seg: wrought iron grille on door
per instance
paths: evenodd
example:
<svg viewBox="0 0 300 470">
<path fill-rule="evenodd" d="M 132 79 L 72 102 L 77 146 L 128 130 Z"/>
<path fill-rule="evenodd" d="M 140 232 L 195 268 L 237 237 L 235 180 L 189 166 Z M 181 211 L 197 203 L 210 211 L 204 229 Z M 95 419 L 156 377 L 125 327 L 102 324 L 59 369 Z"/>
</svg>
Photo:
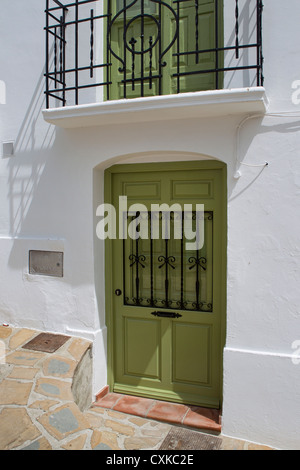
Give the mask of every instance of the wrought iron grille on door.
<svg viewBox="0 0 300 470">
<path fill-rule="evenodd" d="M 202 247 L 194 251 L 186 250 L 187 240 L 184 235 L 183 226 L 181 236 L 174 238 L 174 213 L 168 214 L 170 218 L 170 231 L 167 237 L 156 238 L 145 236 L 129 237 L 123 241 L 123 268 L 124 290 L 124 304 L 130 306 L 209 312 L 213 311 L 213 228 L 213 211 L 205 211 L 204 216 L 204 243 Z M 147 213 L 144 217 L 148 226 L 148 234 L 151 234 L 151 215 Z M 135 226 L 136 216 L 127 216 L 128 227 Z M 165 221 L 164 214 L 159 214 L 161 235 Z M 193 212 L 193 230 L 195 233 L 195 216 Z M 138 215 L 143 218 L 143 213 Z M 137 229 L 140 225 L 136 224 Z"/>
</svg>

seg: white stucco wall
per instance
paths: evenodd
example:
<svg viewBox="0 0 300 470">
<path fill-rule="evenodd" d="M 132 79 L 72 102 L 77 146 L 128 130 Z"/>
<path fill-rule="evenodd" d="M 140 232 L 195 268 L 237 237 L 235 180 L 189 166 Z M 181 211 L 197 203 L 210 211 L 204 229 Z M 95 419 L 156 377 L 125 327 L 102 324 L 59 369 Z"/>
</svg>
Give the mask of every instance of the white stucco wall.
<svg viewBox="0 0 300 470">
<path fill-rule="evenodd" d="M 300 54 L 300 45 L 297 39 L 300 5 L 298 1 L 265 0 L 264 27 L 265 87 L 270 104 L 267 116 L 244 121 L 245 115 L 215 118 L 181 119 L 163 122 L 128 124 L 82 129 L 64 130 L 45 123 L 41 111 L 44 107 L 43 86 L 44 58 L 44 15 L 40 0 L 27 0 L 25 9 L 23 0 L 1 0 L 0 31 L 1 48 L 0 53 L 0 79 L 6 83 L 6 104 L 0 103 L 0 143 L 13 140 L 15 149 L 13 157 L 0 157 L 0 323 L 82 336 L 94 341 L 94 394 L 106 384 L 106 335 L 104 297 L 104 244 L 95 237 L 95 209 L 103 200 L 103 170 L 115 163 L 212 158 L 220 159 L 228 164 L 228 252 L 227 331 L 224 366 L 223 434 L 281 448 L 300 448 L 298 428 L 300 424 L 300 366 L 293 362 L 293 342 L 300 340 L 299 317 L 299 198 L 300 106 L 292 103 L 292 82 L 300 78 L 300 71 L 295 65 Z M 28 249 L 57 250 L 65 252 L 64 279 L 28 275 Z M 237 168 L 242 176 L 235 179 Z M 236 158 L 244 164 L 236 165 Z"/>
</svg>

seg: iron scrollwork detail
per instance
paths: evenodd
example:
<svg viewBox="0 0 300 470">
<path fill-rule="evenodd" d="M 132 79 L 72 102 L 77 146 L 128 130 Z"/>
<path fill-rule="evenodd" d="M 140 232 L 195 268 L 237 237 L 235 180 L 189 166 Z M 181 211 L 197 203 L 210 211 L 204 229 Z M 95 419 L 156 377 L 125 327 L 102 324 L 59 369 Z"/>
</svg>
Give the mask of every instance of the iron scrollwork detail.
<svg viewBox="0 0 300 470">
<path fill-rule="evenodd" d="M 131 288 L 129 288 L 124 297 L 125 305 L 159 308 L 173 310 L 178 308 L 182 311 L 205 312 L 213 312 L 211 293 L 212 267 L 209 262 L 212 258 L 211 248 L 196 249 L 193 256 L 188 256 L 188 252 L 184 248 L 184 237 L 175 245 L 167 238 L 164 242 L 164 246 L 155 246 L 155 240 L 151 239 L 147 242 L 138 238 L 127 245 L 130 250 L 123 263 L 130 268 Z M 206 211 L 204 218 L 208 232 L 212 234 L 213 211 Z M 169 252 L 177 246 L 176 253 Z M 126 252 L 126 244 L 124 240 L 124 255 Z M 175 272 L 176 276 L 177 281 L 173 281 Z M 161 225 L 164 219 L 159 218 Z M 149 224 L 151 219 L 148 213 Z M 124 277 L 127 272 L 125 268 Z M 124 279 L 124 290 L 126 284 Z"/>
<path fill-rule="evenodd" d="M 198 268 L 198 267 L 205 271 L 206 271 L 207 268 L 206 267 L 207 259 L 204 257 L 190 257 L 188 261 L 189 261 L 190 265 L 191 264 L 193 265 L 189 267 L 189 270 L 191 270 L 196 267 Z"/>
<path fill-rule="evenodd" d="M 137 264 L 141 266 L 144 270 L 145 266 L 145 264 L 142 264 L 146 261 L 146 257 L 143 255 L 138 255 L 132 254 L 129 256 L 129 260 L 133 262 L 130 265 L 130 267 L 132 267 Z"/>
<path fill-rule="evenodd" d="M 124 88 L 124 96 L 126 99 L 126 84 L 131 82 L 132 90 L 134 90 L 136 81 L 141 82 L 142 88 L 147 81 L 151 90 L 154 78 L 162 79 L 162 68 L 167 65 L 165 58 L 167 53 L 172 47 L 178 39 L 178 14 L 169 4 L 161 0 L 133 0 L 128 5 L 124 0 L 123 5 L 109 21 L 107 33 L 107 42 L 108 50 L 120 65 L 118 69 L 120 73 L 124 74 L 123 82 Z M 175 25 L 174 32 L 167 45 L 162 38 L 162 18 L 167 9 L 170 14 L 170 21 Z M 114 27 L 118 27 L 121 23 L 123 30 L 123 46 L 118 48 L 112 40 L 112 32 Z M 153 72 L 154 64 L 153 65 L 154 50 L 156 50 L 158 73 L 154 76 Z M 146 37 L 145 28 L 146 23 L 154 26 L 152 34 Z M 155 5 L 155 13 L 147 13 L 146 7 L 149 3 Z M 137 78 L 136 60 L 139 55 L 142 58 L 138 77 Z M 132 35 L 132 27 L 136 23 L 140 34 Z M 148 70 L 145 74 L 145 58 L 148 57 Z M 128 59 L 126 58 L 127 52 L 131 55 L 131 64 L 127 63 Z M 136 6 L 140 4 L 140 12 L 136 12 Z M 131 76 L 127 76 L 129 67 L 131 70 Z"/>
<path fill-rule="evenodd" d="M 163 268 L 165 266 L 169 266 L 173 269 L 175 269 L 175 266 L 171 263 L 175 263 L 176 262 L 176 258 L 173 256 L 164 256 L 162 255 L 158 257 L 158 261 L 162 263 L 159 267 L 159 269 Z"/>
</svg>

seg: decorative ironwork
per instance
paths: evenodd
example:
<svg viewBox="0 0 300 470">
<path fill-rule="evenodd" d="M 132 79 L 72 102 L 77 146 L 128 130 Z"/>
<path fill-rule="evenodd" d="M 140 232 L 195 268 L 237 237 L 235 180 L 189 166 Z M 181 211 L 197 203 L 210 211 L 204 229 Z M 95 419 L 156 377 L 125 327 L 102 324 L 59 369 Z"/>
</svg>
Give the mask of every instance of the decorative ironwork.
<svg viewBox="0 0 300 470">
<path fill-rule="evenodd" d="M 159 312 L 159 311 L 157 312 L 153 312 L 150 314 L 156 317 L 167 318 L 180 318 L 183 316 L 177 313 L 163 312 Z"/>
<path fill-rule="evenodd" d="M 162 246 L 162 240 L 139 240 L 123 240 L 124 262 L 124 299 L 125 305 L 150 307 L 208 312 L 212 312 L 212 294 L 205 293 L 205 289 L 210 288 L 212 280 L 212 264 L 208 265 L 208 258 L 212 262 L 212 247 L 196 250 L 194 256 L 188 256 L 190 252 L 185 251 L 184 227 L 182 223 L 182 238 L 176 241 L 166 238 Z M 204 214 L 204 222 L 206 226 L 206 236 L 212 238 L 212 230 L 213 212 L 207 210 Z M 161 226 L 165 224 L 167 219 L 160 214 L 159 219 Z M 146 217 L 151 231 L 151 216 L 148 212 Z M 133 216 L 128 216 L 128 225 L 137 219 Z M 175 223 L 174 214 L 170 213 L 170 222 Z M 192 213 L 192 220 L 197 220 L 196 214 Z M 169 253 L 173 249 L 176 253 Z M 158 280 L 161 287 L 157 287 Z M 174 288 L 174 281 L 178 287 Z"/>
<path fill-rule="evenodd" d="M 190 257 L 192 258 L 189 258 L 189 263 L 193 263 L 194 264 L 190 267 L 189 268 L 190 270 L 196 267 L 199 268 L 204 269 L 202 270 L 206 271 L 206 269 L 205 265 L 207 262 L 206 258 L 202 257 L 198 258 L 194 257 Z"/>
<path fill-rule="evenodd" d="M 235 39 L 236 51 L 236 59 L 239 59 L 239 0 L 236 0 L 235 17 L 236 18 L 235 27 L 236 41 Z"/>
<path fill-rule="evenodd" d="M 88 88 L 98 87 L 104 90 L 106 99 L 111 99 L 112 71 L 116 69 L 123 75 L 120 81 L 120 98 L 126 98 L 129 90 L 136 91 L 139 84 L 138 91 L 141 97 L 151 90 L 158 94 L 164 94 L 166 80 L 173 85 L 167 88 L 173 93 L 181 93 L 189 90 L 184 81 L 193 79 L 193 91 L 203 90 L 203 76 L 214 75 L 214 88 L 223 88 L 226 74 L 241 73 L 242 86 L 263 85 L 262 22 L 263 0 L 251 0 L 252 11 L 250 16 L 256 18 L 256 25 L 252 32 L 242 31 L 243 25 L 248 23 L 240 19 L 239 0 L 235 0 L 232 16 L 232 44 L 223 45 L 222 28 L 220 22 L 222 18 L 221 11 L 229 6 L 222 0 L 215 0 L 210 4 L 213 8 L 214 22 L 209 23 L 214 30 L 207 33 L 214 38 L 211 46 L 205 48 L 199 19 L 200 11 L 200 1 L 188 2 L 194 18 L 193 22 L 188 25 L 189 35 L 194 35 L 194 41 L 181 41 L 182 36 L 187 33 L 183 28 L 184 11 L 188 0 L 74 0 L 67 3 L 67 0 L 46 0 L 46 69 L 45 73 L 46 83 L 45 96 L 48 109 L 54 100 L 57 107 L 57 100 L 64 106 L 68 104 L 79 104 L 80 92 Z M 106 31 L 102 54 L 95 55 L 95 37 Z M 116 29 L 121 27 L 123 34 L 123 41 L 120 45 L 113 36 Z M 242 73 L 246 70 L 253 70 L 254 74 L 247 83 Z M 208 56 L 213 57 L 213 66 L 206 66 Z M 90 33 L 80 26 L 86 23 L 90 25 Z M 248 38 L 244 44 L 239 38 Z M 84 55 L 84 44 L 86 44 L 86 59 Z M 87 7 L 90 3 L 92 7 L 87 13 Z M 164 28 L 168 28 L 168 34 L 164 34 Z M 250 54 L 251 50 L 256 51 L 256 55 Z M 187 62 L 191 63 L 190 67 L 185 67 Z M 194 56 L 194 66 L 190 60 Z M 89 81 L 85 72 L 89 72 Z"/>
<path fill-rule="evenodd" d="M 159 267 L 159 269 L 163 268 L 165 266 L 169 266 L 173 269 L 175 269 L 175 266 L 171 263 L 175 263 L 176 259 L 174 256 L 169 256 L 167 257 L 163 256 L 159 256 L 158 259 L 159 262 L 163 262 L 162 263 Z"/>
<path fill-rule="evenodd" d="M 91 47 L 90 54 L 90 78 L 93 78 L 93 72 L 94 54 L 94 11 L 92 8 L 91 12 L 90 29 L 91 29 L 90 38 L 90 49 Z"/>
<path fill-rule="evenodd" d="M 133 267 L 136 263 L 136 265 L 138 264 L 143 268 L 145 268 L 145 265 L 141 262 L 145 262 L 146 261 L 146 257 L 143 255 L 137 255 L 131 254 L 129 257 L 130 261 L 134 261 L 130 264 L 130 267 Z"/>
</svg>

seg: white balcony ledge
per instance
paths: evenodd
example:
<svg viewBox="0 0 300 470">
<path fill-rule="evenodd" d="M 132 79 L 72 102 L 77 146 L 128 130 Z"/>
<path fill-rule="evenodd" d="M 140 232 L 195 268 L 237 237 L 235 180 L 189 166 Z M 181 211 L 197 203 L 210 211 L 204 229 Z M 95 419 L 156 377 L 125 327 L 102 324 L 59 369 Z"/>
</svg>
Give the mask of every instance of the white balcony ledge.
<svg viewBox="0 0 300 470">
<path fill-rule="evenodd" d="M 170 95 L 101 102 L 90 104 L 49 109 L 43 111 L 44 118 L 47 122 L 66 129 L 121 124 L 128 124 L 142 122 L 156 122 L 164 120 L 204 118 L 244 114 L 265 114 L 268 106 L 268 101 L 264 87 L 251 87 L 249 88 L 218 90 Z"/>
</svg>

